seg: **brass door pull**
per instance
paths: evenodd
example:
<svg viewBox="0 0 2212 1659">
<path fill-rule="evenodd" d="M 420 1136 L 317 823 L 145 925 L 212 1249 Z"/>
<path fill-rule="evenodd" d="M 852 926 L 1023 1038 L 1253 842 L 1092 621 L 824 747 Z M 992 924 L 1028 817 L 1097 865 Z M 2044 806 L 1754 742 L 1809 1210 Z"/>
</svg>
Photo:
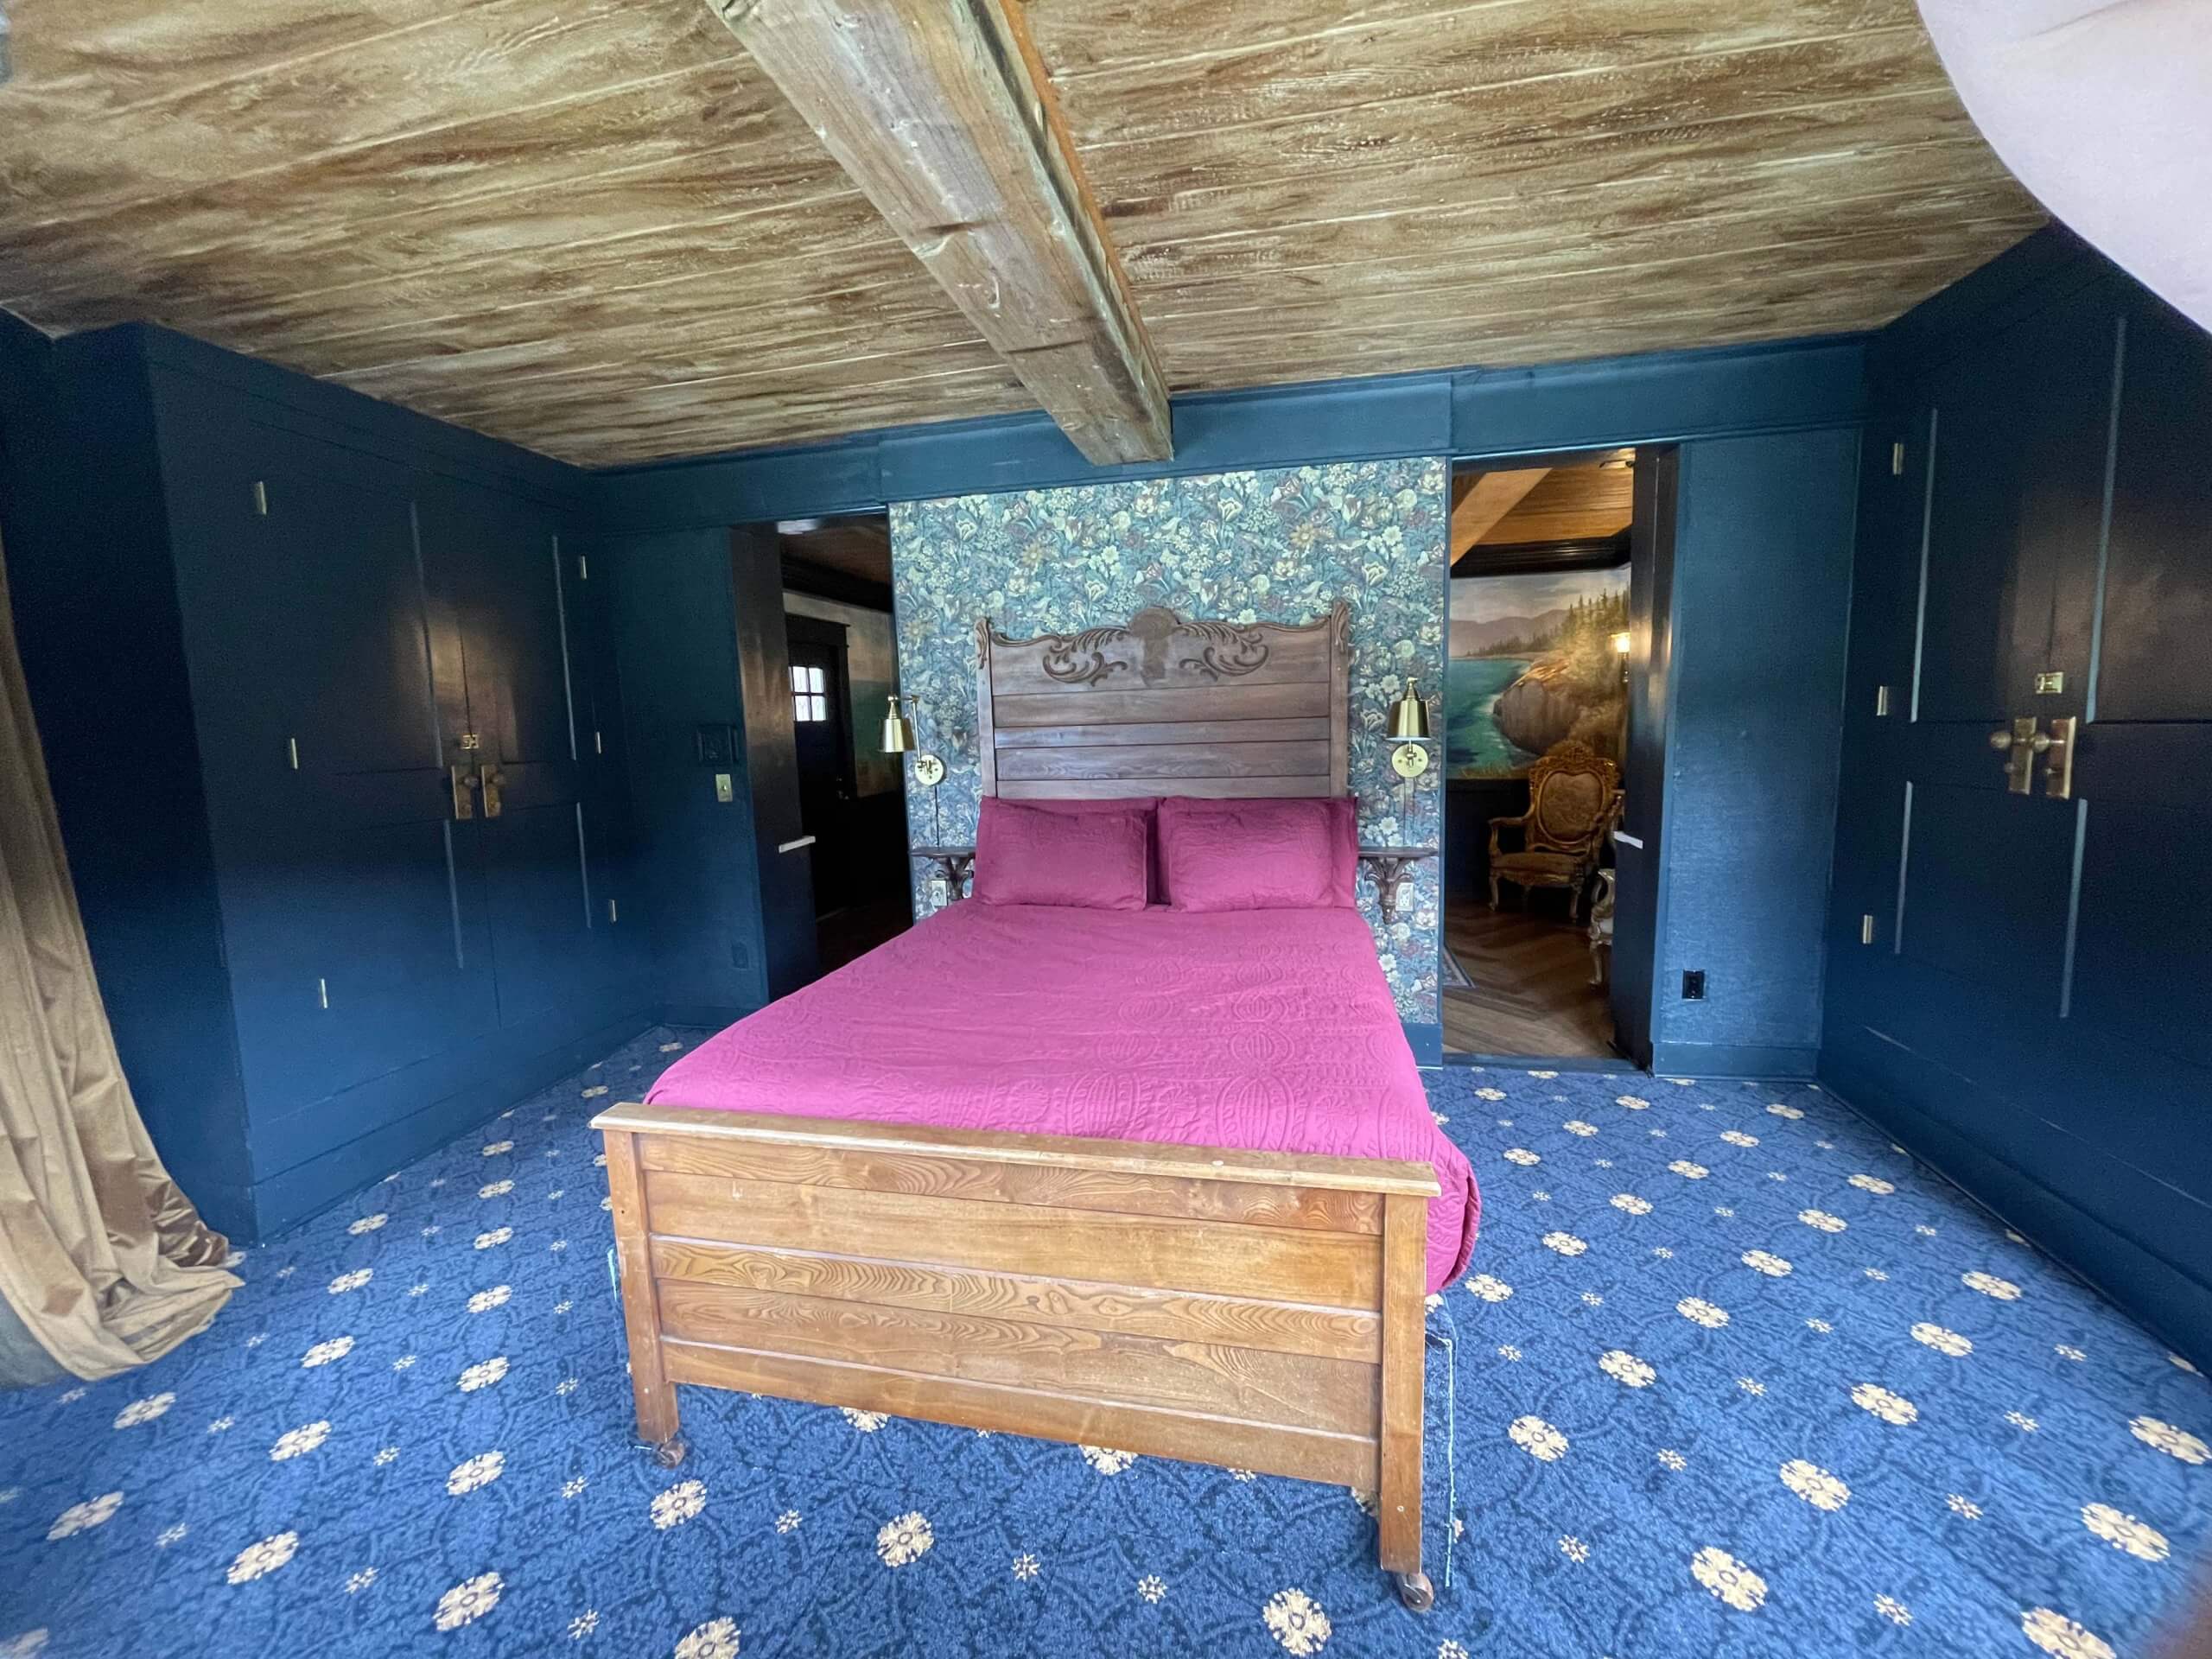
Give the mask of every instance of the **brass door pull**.
<svg viewBox="0 0 2212 1659">
<path fill-rule="evenodd" d="M 2050 734 L 2037 730 L 2039 721 L 2034 717 L 2015 718 L 2009 727 L 1989 734 L 1989 747 L 2005 755 L 2006 784 L 2011 792 L 2025 795 L 2033 792 L 2033 767 L 2037 755 L 2049 755 L 2044 792 L 2052 798 L 2070 798 L 2073 757 L 2077 725 L 2076 717 L 2053 717 Z"/>
<path fill-rule="evenodd" d="M 473 792 L 475 782 L 471 768 L 461 763 L 453 763 L 449 769 L 452 810 L 455 820 L 469 820 L 474 817 L 474 804 Z"/>
<path fill-rule="evenodd" d="M 502 812 L 501 787 L 504 783 L 504 775 L 494 763 L 486 762 L 480 767 L 480 773 L 483 797 L 484 816 L 488 818 L 499 817 Z"/>
<path fill-rule="evenodd" d="M 1989 734 L 1990 747 L 2005 753 L 2007 786 L 2011 792 L 2025 795 L 2031 792 L 2033 764 L 2039 738 L 2043 747 L 2048 747 L 2048 739 L 2041 739 L 2036 729 L 2037 722 L 2033 717 L 2014 718 L 2009 728 Z"/>
<path fill-rule="evenodd" d="M 2072 775 L 2078 730 L 2077 716 L 2052 717 L 2050 734 L 2039 741 L 2047 755 L 2045 792 L 2050 798 L 2065 799 L 2072 798 Z"/>
</svg>

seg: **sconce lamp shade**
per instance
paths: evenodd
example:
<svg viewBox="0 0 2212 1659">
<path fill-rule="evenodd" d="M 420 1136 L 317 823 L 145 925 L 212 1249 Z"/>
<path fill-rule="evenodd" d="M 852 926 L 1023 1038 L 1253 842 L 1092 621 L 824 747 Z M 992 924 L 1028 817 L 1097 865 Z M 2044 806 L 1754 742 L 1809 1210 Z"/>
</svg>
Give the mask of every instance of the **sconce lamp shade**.
<svg viewBox="0 0 2212 1659">
<path fill-rule="evenodd" d="M 915 735 L 912 721 L 899 711 L 898 696 L 893 693 L 888 699 L 888 709 L 882 726 L 881 749 L 885 753 L 906 753 L 915 747 Z"/>
<path fill-rule="evenodd" d="M 1403 695 L 1392 707 L 1389 735 L 1394 741 L 1425 741 L 1430 738 L 1430 731 L 1426 706 L 1416 693 L 1414 679 L 1408 677 Z"/>
</svg>

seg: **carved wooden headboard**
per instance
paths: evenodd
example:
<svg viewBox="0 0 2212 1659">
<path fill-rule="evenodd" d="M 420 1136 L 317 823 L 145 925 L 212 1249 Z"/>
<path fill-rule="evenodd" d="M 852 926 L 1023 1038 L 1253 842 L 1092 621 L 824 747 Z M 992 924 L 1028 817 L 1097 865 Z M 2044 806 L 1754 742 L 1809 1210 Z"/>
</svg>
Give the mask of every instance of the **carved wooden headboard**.
<svg viewBox="0 0 2212 1659">
<path fill-rule="evenodd" d="M 982 793 L 1010 798 L 1164 796 L 1240 798 L 1338 795 L 1348 789 L 1350 607 L 1339 600 L 1328 613 L 1302 625 L 1189 620 L 1164 607 L 1140 609 L 1128 624 L 1015 641 L 979 619 L 978 732 Z"/>
</svg>

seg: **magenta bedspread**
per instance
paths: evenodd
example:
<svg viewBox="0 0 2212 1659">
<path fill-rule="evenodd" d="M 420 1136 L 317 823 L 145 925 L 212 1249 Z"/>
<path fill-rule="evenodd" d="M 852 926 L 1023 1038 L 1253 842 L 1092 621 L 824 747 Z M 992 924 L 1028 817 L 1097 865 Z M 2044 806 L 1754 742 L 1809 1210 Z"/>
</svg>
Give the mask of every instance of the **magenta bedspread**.
<svg viewBox="0 0 2212 1659">
<path fill-rule="evenodd" d="M 970 900 L 955 904 L 875 951 L 723 1031 L 671 1066 L 647 1098 L 654 1103 L 733 1110 L 1429 1162 L 1443 1190 L 1429 1211 L 1428 1287 L 1440 1290 L 1465 1268 L 1478 1227 L 1480 1199 L 1468 1161 L 1436 1127 L 1364 921 L 1350 908 L 1193 913 L 987 906 Z"/>
</svg>

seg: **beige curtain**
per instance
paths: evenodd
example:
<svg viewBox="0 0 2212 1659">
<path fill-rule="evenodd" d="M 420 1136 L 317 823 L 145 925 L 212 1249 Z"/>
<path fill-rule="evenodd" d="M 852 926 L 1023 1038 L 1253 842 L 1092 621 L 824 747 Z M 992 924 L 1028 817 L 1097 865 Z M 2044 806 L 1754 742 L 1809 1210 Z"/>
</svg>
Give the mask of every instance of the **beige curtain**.
<svg viewBox="0 0 2212 1659">
<path fill-rule="evenodd" d="M 23 1385 L 66 1371 L 89 1381 L 157 1358 L 208 1325 L 239 1281 L 223 1268 L 227 1241 L 207 1228 L 161 1163 L 140 1119 L 114 1048 L 67 867 L 17 651 L 2 549 L 0 552 L 0 1297 L 13 1319 L 0 1319 L 0 1383 Z"/>
</svg>

